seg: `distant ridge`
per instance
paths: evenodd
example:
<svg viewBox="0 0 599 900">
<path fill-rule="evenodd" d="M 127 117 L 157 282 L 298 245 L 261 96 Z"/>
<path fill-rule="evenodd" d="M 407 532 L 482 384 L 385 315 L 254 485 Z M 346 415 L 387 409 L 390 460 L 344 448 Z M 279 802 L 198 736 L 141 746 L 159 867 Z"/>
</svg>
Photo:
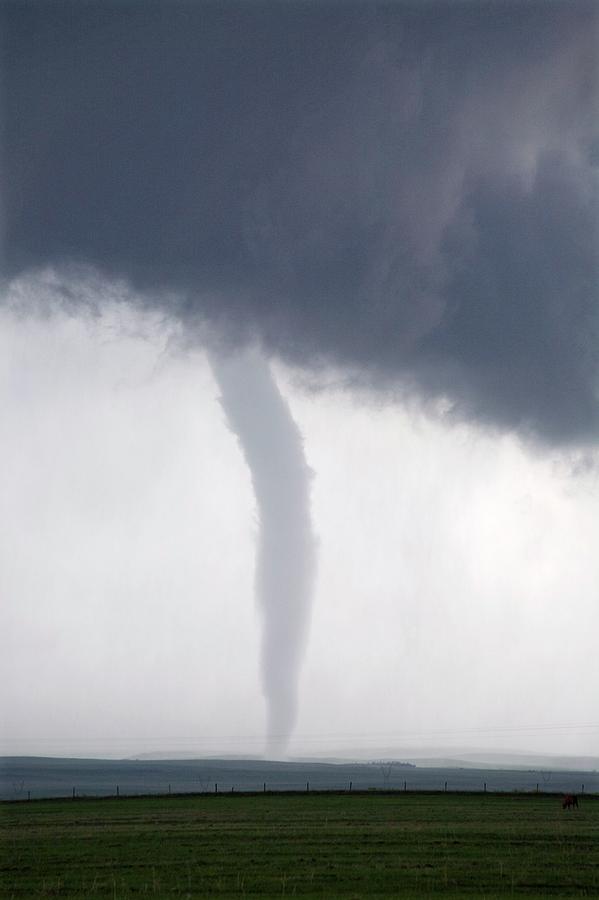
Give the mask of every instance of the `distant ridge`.
<svg viewBox="0 0 599 900">
<path fill-rule="evenodd" d="M 540 767 L 534 758 L 526 757 L 526 765 L 522 767 L 459 765 L 455 757 L 449 766 L 420 764 L 386 758 L 382 755 L 377 760 L 334 763 L 329 760 L 310 761 L 271 761 L 260 759 L 224 759 L 220 758 L 120 760 L 18 757 L 0 757 L 0 800 L 20 800 L 75 796 L 99 797 L 178 793 L 195 794 L 241 792 L 389 790 L 396 791 L 457 791 L 581 793 L 599 795 L 599 773 L 580 769 L 566 770 L 554 765 Z"/>
<path fill-rule="evenodd" d="M 224 761 L 263 761 L 265 757 L 255 754 L 208 754 L 199 752 L 187 751 L 173 751 L 167 752 L 156 751 L 151 752 L 136 754 L 126 757 L 127 760 L 136 761 L 160 761 L 191 760 L 216 759 Z"/>
<path fill-rule="evenodd" d="M 410 748 L 402 750 L 395 748 L 384 748 L 365 756 L 363 750 L 347 748 L 328 755 L 290 755 L 286 761 L 291 763 L 344 765 L 354 763 L 366 764 L 371 763 L 391 762 L 396 765 L 407 765 L 431 768 L 517 769 L 522 770 L 536 769 L 599 772 L 599 756 L 575 756 L 529 753 L 518 751 L 495 752 L 465 748 L 453 749 Z M 256 754 L 243 754 L 211 753 L 187 751 L 157 751 L 127 756 L 128 760 L 148 761 L 207 760 L 269 762 L 264 756 Z"/>
</svg>

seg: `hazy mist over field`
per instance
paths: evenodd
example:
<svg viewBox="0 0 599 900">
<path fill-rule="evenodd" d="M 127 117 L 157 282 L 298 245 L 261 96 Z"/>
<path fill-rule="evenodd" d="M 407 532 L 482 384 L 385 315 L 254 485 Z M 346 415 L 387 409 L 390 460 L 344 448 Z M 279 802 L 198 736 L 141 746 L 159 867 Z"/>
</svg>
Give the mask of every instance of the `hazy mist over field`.
<svg viewBox="0 0 599 900">
<path fill-rule="evenodd" d="M 588 2 L 522 3 L 25 3 L 2 5 L 0 396 L 5 424 L 0 450 L 0 659 L 2 709 L 0 753 L 115 757 L 150 752 L 290 756 L 351 752 L 362 757 L 403 748 L 478 748 L 593 757 L 599 755 L 599 456 L 599 165 L 598 6 Z"/>
</svg>

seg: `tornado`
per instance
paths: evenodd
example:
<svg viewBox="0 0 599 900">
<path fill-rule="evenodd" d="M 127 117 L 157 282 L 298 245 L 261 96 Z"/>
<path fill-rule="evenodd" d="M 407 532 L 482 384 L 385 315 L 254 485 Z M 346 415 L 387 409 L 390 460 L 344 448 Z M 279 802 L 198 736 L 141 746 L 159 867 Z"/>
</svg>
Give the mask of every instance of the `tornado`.
<svg viewBox="0 0 599 900">
<path fill-rule="evenodd" d="M 261 671 L 262 686 L 267 708 L 267 755 L 271 758 L 284 757 L 297 718 L 299 677 L 309 629 L 316 571 L 316 541 L 311 520 L 310 495 L 312 473 L 305 459 L 302 435 L 273 377 L 269 364 L 256 348 L 248 348 L 225 354 L 210 351 L 209 360 L 220 394 L 220 402 L 230 428 L 237 438 L 250 474 L 257 507 L 259 523 L 255 570 L 255 596 L 262 618 Z"/>
</svg>

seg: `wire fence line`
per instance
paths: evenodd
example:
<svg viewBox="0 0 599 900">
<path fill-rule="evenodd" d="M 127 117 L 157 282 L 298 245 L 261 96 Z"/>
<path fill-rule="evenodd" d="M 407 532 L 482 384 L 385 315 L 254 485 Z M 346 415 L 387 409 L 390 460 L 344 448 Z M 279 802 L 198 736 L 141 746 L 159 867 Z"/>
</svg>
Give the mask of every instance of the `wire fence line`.
<svg viewBox="0 0 599 900">
<path fill-rule="evenodd" d="M 121 799 L 137 797 L 206 797 L 210 796 L 296 794 L 379 794 L 400 795 L 404 793 L 435 794 L 445 793 L 460 794 L 543 794 L 549 796 L 561 796 L 567 792 L 590 797 L 599 796 L 599 791 L 589 791 L 583 783 L 570 785 L 568 789 L 539 783 L 527 788 L 490 786 L 486 781 L 479 785 L 466 787 L 446 781 L 438 784 L 429 784 L 425 787 L 416 783 L 410 783 L 407 779 L 400 785 L 372 785 L 362 782 L 343 782 L 331 783 L 325 786 L 308 782 L 279 782 L 270 786 L 267 782 L 252 784 L 239 784 L 223 782 L 216 782 L 200 787 L 189 787 L 173 784 L 150 787 L 146 785 L 115 785 L 111 787 L 93 788 L 80 786 L 30 789 L 23 784 L 13 789 L 10 796 L 4 794 L 0 799 L 5 802 L 59 799 Z"/>
<path fill-rule="evenodd" d="M 272 762 L 261 760 L 198 759 L 194 760 L 114 760 L 6 757 L 0 760 L 0 800 L 18 800 L 80 796 L 100 797 L 181 794 L 210 794 L 330 791 L 408 791 L 564 793 L 588 794 L 599 793 L 599 773 L 595 770 L 551 770 L 547 768 L 509 769 L 417 766 L 410 763 L 381 759 L 363 763 Z"/>
</svg>

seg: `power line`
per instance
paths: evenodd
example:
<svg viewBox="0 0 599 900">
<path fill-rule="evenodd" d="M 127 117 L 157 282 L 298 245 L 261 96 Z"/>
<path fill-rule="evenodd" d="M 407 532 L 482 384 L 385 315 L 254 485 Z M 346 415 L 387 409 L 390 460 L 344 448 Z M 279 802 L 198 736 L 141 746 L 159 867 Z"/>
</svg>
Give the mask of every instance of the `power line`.
<svg viewBox="0 0 599 900">
<path fill-rule="evenodd" d="M 506 726 L 501 725 L 455 729 L 367 732 L 327 732 L 296 734 L 290 738 L 290 743 L 344 740 L 377 741 L 384 740 L 400 740 L 431 737 L 496 734 L 566 733 L 580 735 L 599 731 L 599 722 L 585 723 L 549 723 L 530 725 Z M 265 734 L 247 734 L 187 735 L 167 735 L 162 736 L 128 735 L 119 737 L 101 736 L 84 737 L 65 735 L 49 737 L 33 736 L 23 736 L 3 737 L 3 742 L 8 743 L 34 741 L 51 743 L 66 741 L 81 743 L 111 743 L 138 742 L 147 743 L 172 741 L 177 742 L 209 743 L 222 742 L 235 743 L 244 742 L 248 743 L 265 741 Z M 286 735 L 274 735 L 269 737 L 282 738 Z"/>
</svg>

